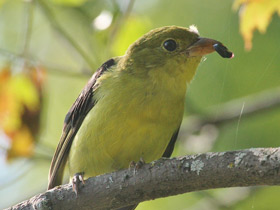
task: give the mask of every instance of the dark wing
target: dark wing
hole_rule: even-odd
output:
[[[65,118],[62,136],[61,135],[60,141],[57,147],[51,163],[49,174],[49,178],[48,189],[50,189],[62,183],[63,173],[64,169],[73,140],[83,121],[88,112],[89,112],[96,103],[93,99],[94,92],[97,87],[96,80],[109,68],[115,64],[115,60],[110,59],[101,66],[93,75],[76,100],[70,109]]]
[[[174,149],[175,144],[177,139],[180,127],[175,131],[177,132],[174,132],[173,136],[172,136],[170,141],[165,151],[162,156],[163,157],[169,158],[171,155]]]

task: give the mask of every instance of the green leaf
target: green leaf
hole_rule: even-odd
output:
[[[7,1],[5,0],[0,0],[0,7]]]
[[[149,30],[151,29],[151,24],[150,20],[143,17],[139,17],[133,16],[135,17],[130,17],[120,28],[112,46],[112,51],[113,55],[120,56],[118,55],[123,55],[129,46],[131,44]]]

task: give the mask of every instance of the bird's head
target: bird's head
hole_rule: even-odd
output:
[[[226,47],[216,40],[200,37],[197,30],[193,25],[189,28],[174,26],[168,26],[159,28],[153,30],[144,35],[131,45],[128,49],[125,56],[125,61],[128,65],[133,64],[134,69],[138,69],[139,72],[146,73],[150,70],[162,69],[168,71],[169,74],[174,75],[183,70],[188,77],[187,80],[191,80],[195,72],[195,70],[203,55],[208,54],[216,50],[222,57],[233,57],[232,53],[228,51]]]

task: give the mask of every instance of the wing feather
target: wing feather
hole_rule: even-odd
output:
[[[114,59],[110,59],[101,66],[91,78],[78,97],[68,112],[65,118],[64,123],[63,131],[59,143],[57,147],[51,163],[49,174],[49,178],[48,189],[50,189],[62,183],[63,174],[64,168],[68,158],[69,153],[73,140],[83,121],[85,117],[88,113],[94,106],[96,102],[93,97],[95,91],[98,86],[96,83],[97,79],[112,66],[116,64]]]
[[[174,149],[175,144],[177,139],[180,128],[180,125],[179,128],[176,130],[171,138],[171,139],[165,151],[162,156],[163,157],[169,158],[171,155]]]

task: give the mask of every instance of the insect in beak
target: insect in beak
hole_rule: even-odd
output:
[[[190,45],[187,49],[187,53],[189,57],[200,56],[202,56],[213,52],[216,51],[221,57],[226,58],[233,58],[234,56],[234,54],[230,51],[220,42],[212,39],[199,37],[197,41]]]

